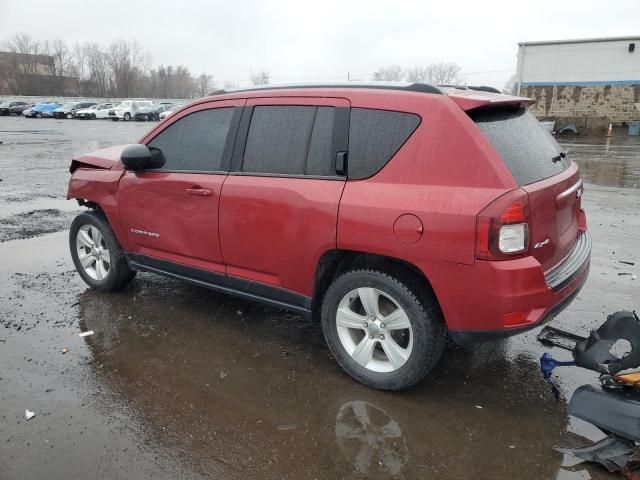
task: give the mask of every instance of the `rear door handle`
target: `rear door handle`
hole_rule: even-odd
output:
[[[212,196],[213,192],[211,189],[205,189],[197,187],[194,187],[186,189],[186,192],[191,195],[200,196]]]

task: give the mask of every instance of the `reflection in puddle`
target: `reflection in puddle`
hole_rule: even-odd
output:
[[[568,150],[570,158],[578,163],[583,179],[594,184],[615,187],[640,188],[640,137],[617,137],[613,138],[597,137],[560,137],[558,140],[564,148]]]
[[[408,457],[408,450],[400,428],[399,424],[383,410],[365,401],[350,401],[343,404],[338,411],[335,430],[337,442],[341,451],[360,473],[370,476],[376,473],[390,474],[394,476],[399,474]]]

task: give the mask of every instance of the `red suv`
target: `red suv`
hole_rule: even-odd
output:
[[[448,335],[458,342],[514,335],[550,319],[573,299],[588,277],[591,243],[581,202],[583,188],[578,169],[526,108],[532,100],[482,91],[415,84],[348,84],[343,85],[273,87],[213,94],[185,106],[150,131],[137,144],[104,149],[72,160],[68,197],[91,209],[72,221],[69,246],[77,270],[88,285],[104,292],[124,287],[138,271],[153,272],[306,315],[321,321],[329,348],[340,365],[357,380],[379,389],[398,390],[418,383],[439,360]]]

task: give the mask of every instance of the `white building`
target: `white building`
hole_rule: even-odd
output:
[[[624,122],[640,119],[640,36],[618,37],[519,43],[516,83],[517,92],[521,95],[535,98],[538,102],[533,111],[540,117],[573,118],[584,120],[585,127],[598,125],[598,129],[609,122]]]

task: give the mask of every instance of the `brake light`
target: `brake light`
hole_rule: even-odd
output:
[[[500,197],[486,207],[477,217],[476,230],[476,259],[497,260],[512,258],[516,256],[522,256],[529,252],[529,207],[527,193],[520,189],[515,189]]]

